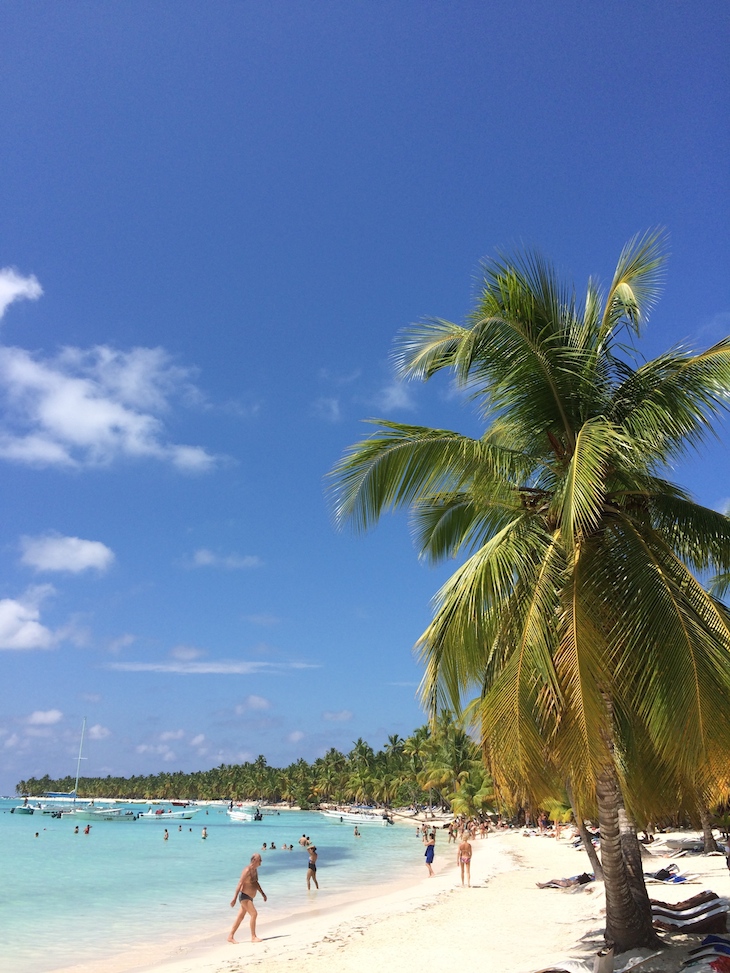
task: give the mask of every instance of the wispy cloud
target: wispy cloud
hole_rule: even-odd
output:
[[[57,642],[58,636],[40,622],[40,606],[42,601],[54,593],[54,588],[48,584],[29,587],[24,594],[17,599],[8,598],[0,600],[0,650],[26,650],[49,649]]]
[[[164,761],[169,762],[176,759],[176,753],[165,743],[157,745],[149,744],[139,744],[135,749],[138,754],[146,754],[148,753],[161,756]]]
[[[195,551],[191,559],[187,561],[185,565],[193,568],[204,567],[222,568],[230,570],[250,569],[262,566],[262,561],[257,555],[241,555],[235,554],[221,555],[206,548],[202,548]]]
[[[238,715],[242,715],[247,712],[252,711],[262,711],[271,708],[271,702],[267,698],[257,695],[250,695],[245,698],[242,704],[237,705],[234,712]]]
[[[160,734],[160,740],[164,742],[165,741],[178,740],[183,738],[185,734],[182,728],[174,731],[165,731]]]
[[[167,462],[184,472],[208,472],[217,460],[201,447],[169,442],[162,417],[169,412],[174,398],[193,403],[199,394],[191,380],[191,371],[174,364],[164,348],[134,348],[127,353],[102,344],[88,349],[67,346],[55,357],[46,359],[17,347],[0,347],[0,368],[2,419],[0,426],[0,458],[27,465],[77,468],[109,464],[118,459],[154,459]]]
[[[56,533],[33,537],[23,536],[20,542],[22,553],[21,562],[39,572],[63,572],[78,573],[91,569],[101,572],[106,571],[115,559],[114,552],[102,542],[86,540],[70,536],[62,536]]]
[[[2,318],[7,307],[16,300],[24,299],[37,300],[43,292],[40,284],[35,276],[24,277],[12,268],[0,268],[0,318]]]
[[[100,724],[94,724],[89,729],[87,734],[89,739],[99,741],[108,738],[111,734],[112,731]]]
[[[191,661],[206,655],[205,651],[196,647],[187,645],[180,644],[172,648],[169,654],[172,658],[183,661]]]
[[[294,743],[298,743],[304,738],[305,734],[300,730],[295,730],[289,734],[287,738],[289,742]]]
[[[296,662],[288,663],[280,663],[245,661],[211,661],[202,662],[147,662],[109,663],[106,668],[117,671],[166,673],[184,675],[249,675],[286,670],[298,670],[319,668],[320,666]]]
[[[54,725],[60,722],[63,717],[63,712],[57,709],[52,709],[44,711],[38,710],[31,713],[25,720],[26,724],[33,726],[45,726]]]
[[[314,417],[330,423],[336,423],[340,421],[341,417],[341,409],[339,399],[334,397],[320,397],[313,402],[311,410]]]
[[[325,711],[322,715],[324,720],[332,722],[345,722],[351,720],[353,716],[352,712],[344,708],[343,710],[334,712],[330,711]]]
[[[379,389],[373,399],[374,404],[381,410],[387,413],[395,411],[412,411],[415,407],[415,402],[406,385],[394,379]]]

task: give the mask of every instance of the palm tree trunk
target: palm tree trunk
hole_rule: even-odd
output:
[[[623,808],[623,801],[614,765],[609,764],[599,778],[596,785],[601,841],[601,855],[606,894],[606,924],[605,937],[608,944],[614,946],[616,954],[638,947],[657,948],[663,944],[652,928],[651,906],[645,888],[642,895],[637,895],[635,867],[631,866],[632,875],[623,854],[619,813]],[[643,883],[639,854],[639,874]]]
[[[573,815],[581,837],[583,845],[592,867],[596,881],[602,881],[604,876],[602,866],[595,847],[593,843],[592,836],[588,830],[583,817],[576,807],[570,782],[566,781],[565,788],[573,811]]]
[[[577,826],[582,839],[583,845],[592,867],[596,880],[600,881],[604,879],[603,869],[595,847],[593,843],[593,836],[588,830],[584,820],[581,815],[576,815]]]
[[[700,807],[700,816],[702,825],[704,842],[704,854],[708,854],[719,851],[713,832],[712,821],[709,810],[702,804]]]

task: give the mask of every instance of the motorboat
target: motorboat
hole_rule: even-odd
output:
[[[256,813],[252,810],[241,808],[236,808],[225,811],[231,821],[242,822],[248,822],[256,820]]]
[[[134,811],[118,807],[82,807],[77,809],[66,810],[62,812],[62,816],[89,822],[107,821],[124,822],[133,822],[138,818]]]
[[[198,808],[187,807],[187,808],[166,809],[160,808],[143,812],[138,815],[138,820],[152,821],[161,822],[189,820],[193,818],[202,809]]]
[[[364,824],[372,824],[384,826],[393,823],[393,821],[386,811],[370,808],[362,808],[352,807],[345,809],[329,809],[321,810],[320,813],[328,817],[338,819],[341,823],[355,824],[359,825]]]

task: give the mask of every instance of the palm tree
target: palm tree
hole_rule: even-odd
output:
[[[631,784],[639,768],[670,767],[674,779],[690,782],[711,769],[712,755],[729,753],[727,706],[730,701],[730,629],[727,610],[696,578],[707,571],[722,576],[730,566],[730,520],[697,504],[666,477],[666,468],[701,443],[730,394],[730,338],[697,355],[678,348],[642,365],[632,348],[658,290],[664,263],[662,234],[650,233],[626,245],[606,294],[591,279],[583,302],[561,282],[551,265],[536,253],[484,264],[481,295],[465,327],[439,320],[416,325],[400,339],[396,360],[402,376],[426,380],[446,368],[476,401],[487,428],[479,440],[450,431],[376,420],[376,433],[352,447],[334,469],[336,518],[361,530],[371,527],[386,509],[410,507],[420,556],[433,562],[456,557],[463,561],[436,596],[433,621],[417,643],[426,668],[421,692],[432,714],[446,701],[456,709],[475,688],[480,692],[473,709],[497,789],[539,802],[568,784],[582,814],[598,806],[607,902],[606,936],[619,950],[656,943],[631,818]]]

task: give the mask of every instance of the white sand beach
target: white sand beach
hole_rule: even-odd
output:
[[[259,967],[267,973],[284,973],[305,962],[310,973],[371,973],[375,969],[394,969],[404,973],[454,966],[494,973],[530,973],[570,961],[573,970],[592,970],[595,955],[602,945],[603,886],[599,882],[573,889],[538,889],[535,882],[570,876],[589,869],[587,856],[564,841],[512,831],[473,841],[472,888],[460,887],[455,846],[446,844],[446,834],[439,835],[434,876],[405,887],[383,862],[384,886],[352,901],[324,905],[321,893],[303,891],[303,906],[300,914],[273,922],[267,918],[267,905],[258,901],[260,945],[247,942],[247,924],[239,929],[240,944],[232,945],[225,942],[233,915],[222,910],[220,927],[203,940],[111,958],[106,973],[229,973]],[[682,870],[697,876],[693,884],[649,886],[650,896],[676,903],[708,887],[726,899],[730,883],[724,857],[687,856],[677,860]],[[702,937],[674,936],[671,942],[677,946],[638,966],[640,973],[676,973],[690,948]],[[652,954],[647,950],[616,959],[616,971]],[[646,864],[647,872],[658,869],[670,859],[658,856]],[[87,966],[68,967],[63,973],[89,973]],[[268,889],[272,905],[276,889]]]

